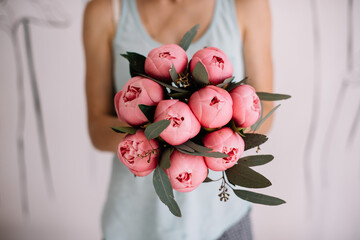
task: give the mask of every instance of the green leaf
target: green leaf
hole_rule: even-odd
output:
[[[245,137],[243,139],[245,143],[245,151],[252,148],[259,146],[264,143],[268,140],[267,136],[261,134],[253,133],[244,133]]]
[[[138,129],[134,127],[111,127],[112,130],[118,133],[122,133],[135,134]]]
[[[140,109],[145,116],[148,120],[149,122],[153,122],[154,114],[156,107],[157,106],[143,105],[145,104],[140,104],[138,105]]]
[[[270,155],[254,155],[250,156],[247,156],[239,159],[238,162],[246,166],[251,167],[256,166],[263,165],[273,160],[274,158],[274,156]]]
[[[233,81],[235,78],[234,76],[231,77],[226,79],[221,83],[217,85],[216,86],[221,88]]]
[[[237,133],[242,137],[243,137],[245,136],[243,132],[243,129],[245,128],[240,128],[236,127],[236,125],[233,119],[230,121],[230,127],[233,131]]]
[[[271,110],[263,119],[260,119],[262,120],[258,122],[256,126],[255,126],[253,131],[255,131],[261,126],[263,122],[269,118],[273,113],[273,112],[279,108],[281,104],[278,105]]]
[[[129,61],[130,71],[132,73],[132,77],[133,75],[146,74],[144,68],[146,57],[140,54],[133,52],[128,52],[125,54],[120,54]]]
[[[149,140],[158,137],[162,132],[164,130],[168,127],[171,121],[169,120],[160,120],[160,121],[150,124],[145,130],[144,132],[146,137]]]
[[[169,168],[171,166],[170,159],[172,152],[173,154],[174,148],[170,147],[171,148],[165,148],[162,153],[161,156],[160,161],[160,165],[159,163],[160,168],[164,169],[164,170]]]
[[[230,82],[226,88],[227,91],[229,92],[233,90],[235,88],[241,85],[246,83],[248,78],[246,76],[244,79],[239,82]]]
[[[179,93],[168,93],[167,95],[170,97],[177,99],[182,98],[186,98],[190,97],[191,93],[187,92],[179,92],[181,93],[177,92]]]
[[[255,94],[257,94],[260,99],[260,100],[265,101],[274,101],[283,100],[291,98],[291,96],[290,95],[280,94],[272,93],[262,92],[258,92]]]
[[[249,77],[246,77],[240,81],[240,84],[247,84],[248,78]]]
[[[218,158],[223,158],[228,157],[228,155],[220,152],[210,152],[213,150],[210,148],[208,148],[201,145],[195,143],[189,140],[188,141],[180,145],[174,146],[177,150],[181,152],[189,155],[200,156],[204,156]]]
[[[284,200],[274,197],[266,195],[253,192],[244,190],[235,190],[234,188],[234,193],[240,198],[247,201],[254,203],[272,206],[280,205],[286,203]]]
[[[207,71],[205,67],[201,61],[199,61],[195,66],[192,73],[193,79],[194,81],[200,85],[205,85],[209,84],[209,80]]]
[[[177,148],[177,150],[185,154],[197,156],[204,156],[218,158],[223,158],[228,157],[228,155],[220,152],[190,152],[180,149],[182,148]]]
[[[189,93],[189,91],[182,88],[175,87],[168,84],[160,81],[149,76],[142,74],[138,74],[138,75],[149,79],[159,84],[160,84],[160,85],[175,91],[183,93]]]
[[[239,163],[228,169],[225,172],[228,179],[231,183],[240,186],[250,188],[264,188],[270,186],[271,186],[271,182],[269,180],[259,173],[244,165]]]
[[[153,177],[153,184],[156,192],[159,198],[169,209],[172,214],[178,217],[181,217],[181,211],[179,207],[174,198],[173,190],[169,179],[165,172],[159,167],[157,167],[154,172]]]
[[[180,149],[187,152],[195,152],[195,150],[183,144],[178,145],[174,146],[178,149]]]
[[[178,78],[178,74],[173,64],[172,65],[170,70],[169,70],[172,81],[174,81],[175,82]]]
[[[198,24],[193,27],[187,32],[185,34],[179,44],[179,46],[183,48],[186,51],[189,47],[192,41],[196,35],[199,27],[200,25]]]
[[[206,177],[206,178],[203,182],[203,183],[212,182],[213,180],[208,177]]]
[[[263,105],[261,100],[260,102],[261,108],[260,115],[259,119],[251,126],[251,130],[254,131],[255,131],[261,126],[259,125],[262,119],[263,115]]]
[[[208,152],[213,150],[210,148],[205,147],[201,145],[195,143],[190,140],[189,140],[182,145],[185,145],[198,152]]]

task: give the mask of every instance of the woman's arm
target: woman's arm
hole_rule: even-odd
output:
[[[236,0],[236,8],[238,20],[238,24],[243,37],[243,48],[245,67],[245,74],[249,79],[248,83],[254,87],[259,92],[273,92],[273,73],[271,51],[271,18],[268,0]],[[257,132],[264,133],[269,132],[272,122],[272,116],[262,124],[262,125]],[[267,102],[263,101],[263,116],[265,116],[274,106],[273,102]]]
[[[88,119],[88,128],[90,137],[94,147],[100,150],[116,152],[118,144],[124,136],[124,134],[115,133],[109,128],[113,126],[124,126],[126,124],[119,121],[114,110],[113,101],[114,94],[113,90],[112,67],[112,42],[114,34],[114,25],[112,15],[112,11],[111,0],[93,0],[87,5],[84,16],[83,31],[83,40],[85,53],[86,67],[86,91]]]

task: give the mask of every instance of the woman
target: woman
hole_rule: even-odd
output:
[[[118,144],[124,136],[112,132],[109,126],[125,126],[127,124],[118,120],[114,111],[113,100],[115,92],[120,90],[130,77],[127,60],[122,58],[119,54],[128,51],[138,52],[146,56],[150,50],[163,44],[178,43],[185,32],[195,25],[200,24],[199,31],[187,53],[190,59],[195,52],[205,46],[213,46],[222,49],[227,55],[234,65],[234,74],[239,80],[248,75],[251,84],[258,91],[272,92],[272,68],[270,44],[270,13],[268,0],[100,0],[92,0],[85,10],[83,34],[86,58],[86,86],[89,132],[93,144],[98,150],[116,152]],[[135,178],[114,155],[111,180],[102,220],[103,233],[106,240],[119,239],[251,239],[251,231],[249,221],[250,204],[232,195],[227,203],[220,202],[217,195],[218,184],[203,184],[191,193],[174,193],[183,214],[182,219],[172,216],[165,205],[161,203],[153,189],[151,177]],[[269,129],[272,120],[268,120],[259,131],[264,132]],[[263,105],[265,115],[272,107],[271,102]]]

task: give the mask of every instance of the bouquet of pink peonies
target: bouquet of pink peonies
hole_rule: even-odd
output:
[[[136,176],[143,177],[153,172],[153,182],[155,190],[161,200],[175,216],[181,217],[181,212],[174,198],[173,189],[180,192],[189,192],[198,187],[201,183],[221,180],[219,199],[227,201],[229,196],[228,187],[232,188],[236,196],[251,202],[268,205],[278,205],[286,202],[281,199],[237,188],[237,186],[251,188],[263,188],[271,185],[270,181],[249,167],[267,164],[273,159],[273,155],[257,155],[242,157],[244,151],[259,146],[268,140],[265,135],[254,133],[259,127],[278,107],[274,108],[267,116],[262,116],[261,101],[271,101],[287,99],[289,95],[255,92],[254,88],[246,84],[246,79],[237,82],[233,76],[233,66],[223,51],[214,47],[206,47],[196,52],[189,63],[186,51],[197,32],[198,24],[185,34],[179,45],[173,44],[165,45],[151,50],[147,57],[130,51],[122,55],[129,60],[131,78],[116,95],[114,101],[117,114],[120,120],[128,123],[131,127],[113,127],[114,131],[127,134],[118,147],[118,158]],[[221,179],[213,180],[208,177],[209,169],[213,171],[222,171]],[[247,127],[251,127],[252,133],[243,133]]]

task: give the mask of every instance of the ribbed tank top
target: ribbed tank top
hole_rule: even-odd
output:
[[[181,193],[174,191],[175,198],[181,209],[183,217],[179,218],[172,215],[167,208],[159,199],[155,192],[152,181],[152,174],[145,177],[135,177],[119,160],[115,154],[113,158],[112,170],[108,192],[102,215],[102,227],[103,235],[106,240],[186,240],[209,240],[219,238],[223,232],[245,216],[251,207],[249,203],[240,199],[229,189],[230,199],[226,202],[220,202],[218,195],[221,182],[215,182],[202,184],[192,192],[186,193]],[[124,85],[130,78],[128,61],[119,55],[122,53],[128,52],[137,52],[146,56],[151,49],[162,45],[150,37],[142,24],[136,5],[136,0],[122,0],[120,19],[113,44],[114,78],[116,91],[120,91]],[[244,72],[241,37],[237,25],[235,8],[233,0],[217,0],[210,26],[207,30],[198,40],[191,44],[187,52],[189,60],[196,51],[206,46],[213,46],[223,50],[231,61],[234,67],[234,76],[240,81],[244,76]],[[218,178],[220,173],[212,173],[212,178]]]

